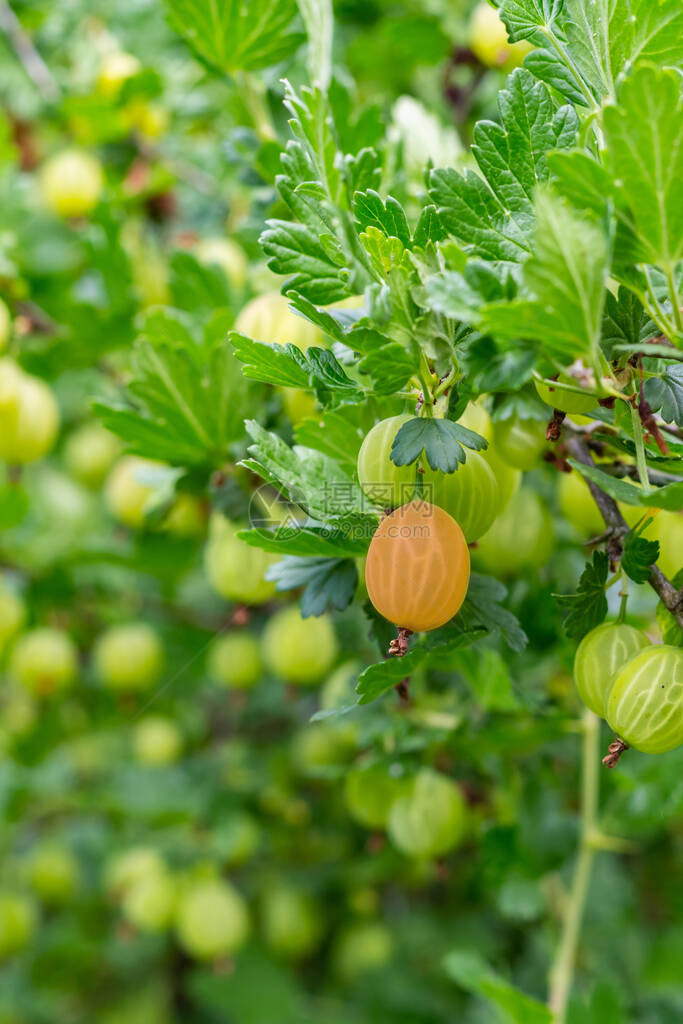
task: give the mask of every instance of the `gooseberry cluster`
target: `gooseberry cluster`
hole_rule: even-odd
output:
[[[587,634],[580,643],[575,656],[574,675],[577,689],[584,704],[593,712],[606,720],[617,737],[616,755],[626,746],[648,753],[663,753],[683,744],[683,649],[668,644],[652,645],[644,633],[625,623],[604,623]],[[610,755],[604,761],[610,766],[617,762],[618,756]]]

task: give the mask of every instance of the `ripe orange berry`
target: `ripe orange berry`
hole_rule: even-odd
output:
[[[368,552],[365,574],[368,593],[374,606],[383,616],[396,625],[415,632],[435,629],[450,620],[462,605],[469,583],[470,563],[468,547],[461,527],[446,511],[426,502],[417,500],[400,507],[383,519],[373,537]]]

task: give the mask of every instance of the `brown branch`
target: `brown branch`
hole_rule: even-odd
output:
[[[607,527],[606,535],[609,555],[613,561],[621,556],[621,539],[628,532],[629,528],[615,501],[592,481],[585,478],[592,495]],[[655,591],[681,628],[683,628],[683,588],[678,591],[656,565],[652,565],[648,583]],[[564,443],[576,461],[592,468],[595,464],[585,442],[578,434],[566,438]]]
[[[18,59],[42,96],[48,102],[57,102],[60,97],[60,89],[58,84],[10,5],[4,0],[0,0],[0,28],[7,37]]]

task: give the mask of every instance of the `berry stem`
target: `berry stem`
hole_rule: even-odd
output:
[[[582,721],[583,744],[582,749],[581,831],[578,853],[570,893],[565,909],[559,946],[550,971],[550,988],[548,1004],[553,1014],[553,1024],[566,1024],[569,997],[572,986],[581,927],[595,853],[592,837],[596,832],[599,795],[599,739],[600,721],[594,713],[586,708]]]

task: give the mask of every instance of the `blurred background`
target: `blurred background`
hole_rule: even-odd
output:
[[[322,609],[290,579],[279,591],[265,576],[275,559],[236,538],[254,501],[255,477],[236,463],[248,454],[242,419],[255,418],[289,437],[316,409],[312,398],[244,381],[238,368],[225,366],[228,410],[204,394],[194,361],[178,364],[171,342],[184,331],[196,338],[196,365],[212,364],[212,344],[232,326],[264,341],[321,342],[317,330],[289,312],[257,243],[267,217],[286,215],[274,188],[287,131],[281,78],[306,83],[306,49],[296,45],[275,65],[227,80],[203,65],[170,26],[161,0],[14,0],[0,5],[0,428],[15,385],[26,389],[27,423],[21,446],[0,460],[0,1024],[451,1024],[518,1020],[478,996],[483,961],[542,1001],[577,842],[580,704],[570,679],[574,645],[564,638],[554,594],[572,590],[585,559],[580,544],[603,529],[582,480],[532,461],[505,532],[479,552],[479,566],[509,583],[509,602],[531,642],[521,654],[495,639],[429,664],[411,681],[411,698],[354,707],[357,672],[379,656],[362,599],[344,610]],[[394,193],[409,210],[422,191],[424,164],[467,166],[474,122],[497,114],[496,94],[526,51],[509,47],[491,8],[454,0],[340,0],[335,4],[334,101],[339,124],[362,121],[368,145],[381,143]],[[574,1024],[666,1024],[683,1019],[682,750],[662,757],[630,756],[602,782],[602,825],[612,838],[596,861],[570,1018]],[[630,602],[634,623],[658,636],[654,593],[640,586]],[[194,441],[184,446],[176,418],[184,400],[198,416]],[[547,411],[531,403],[523,412],[540,452]],[[142,421],[158,457],[142,459],[134,446]],[[181,399],[157,385],[162,371],[181,384]],[[162,339],[163,366],[152,365],[152,341]]]

